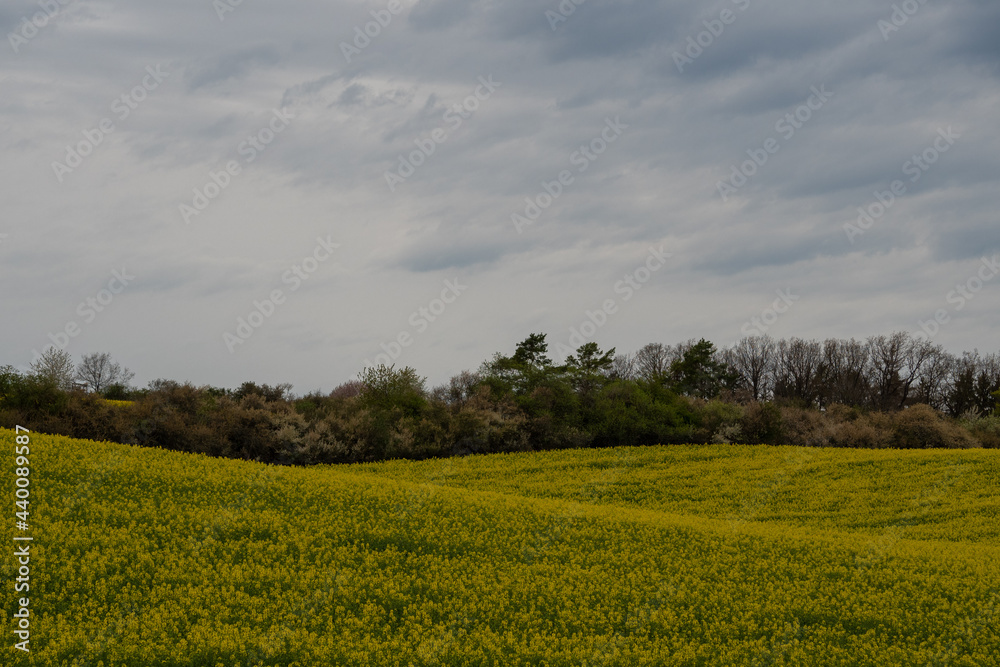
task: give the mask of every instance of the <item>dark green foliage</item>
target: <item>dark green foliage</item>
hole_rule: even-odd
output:
[[[60,414],[65,408],[69,401],[68,393],[60,389],[55,381],[39,375],[22,375],[10,366],[0,368],[0,396],[3,400],[3,408],[22,412],[29,416],[46,416]]]
[[[544,334],[534,333],[517,345],[512,355],[496,354],[475,373],[464,372],[430,392],[414,369],[377,366],[326,394],[316,392],[294,398],[290,386],[246,382],[234,390],[159,379],[140,390],[111,384],[100,395],[64,389],[38,375],[24,375],[10,367],[0,368],[0,426],[22,425],[37,431],[282,464],[334,463],[565,448],[705,442],[867,447],[1000,447],[1000,419],[995,414],[1000,395],[1000,358],[969,354],[955,360],[949,375],[922,378],[915,393],[954,415],[947,418],[933,408],[910,401],[902,409],[879,413],[868,398],[850,406],[830,401],[830,397],[856,395],[845,391],[827,391],[820,384],[844,375],[860,363],[830,358],[848,370],[811,369],[812,359],[823,359],[815,345],[801,341],[776,346],[788,363],[788,372],[760,382],[755,394],[746,391],[750,360],[719,351],[706,339],[671,347],[649,345],[637,356],[640,373],[615,373],[615,348],[603,352],[595,342],[584,343],[560,365],[553,365]],[[855,344],[841,347],[856,356],[862,348]],[[775,401],[753,400],[753,396],[770,395]],[[110,403],[103,399],[130,400],[131,404]],[[941,357],[939,367],[948,368],[949,359]]]
[[[397,409],[403,416],[418,416],[426,406],[425,379],[418,376],[414,368],[406,367],[398,371],[391,367],[380,365],[366,370],[361,375],[362,388],[360,392],[360,404],[364,407],[380,412],[391,412]]]
[[[546,354],[547,351],[546,334],[532,334],[518,345],[514,354],[511,358],[512,362],[517,366],[522,368],[541,369],[547,368],[551,366],[551,361]]]
[[[285,383],[273,386],[265,384],[259,385],[255,383],[246,381],[236,390],[232,394],[235,398],[240,399],[249,396],[258,396],[267,402],[278,402],[288,400],[293,385]],[[216,396],[227,394],[226,390],[213,388],[206,388],[206,392]]]
[[[101,393],[102,397],[109,400],[131,400],[132,393],[127,385],[119,383],[108,385]]]
[[[588,342],[578,348],[576,355],[568,355],[566,362],[566,367],[569,379],[576,391],[585,396],[604,385],[607,380],[614,362],[615,348],[602,353],[597,344],[593,342]]]
[[[723,389],[731,387],[735,381],[735,377],[727,367],[716,359],[715,346],[704,338],[684,352],[681,359],[674,362],[671,367],[671,383],[677,392],[687,396],[709,399],[717,397]]]
[[[684,441],[684,436],[695,422],[695,415],[672,391],[654,382],[614,381],[602,388],[596,397],[592,408],[587,411],[583,426],[594,433],[594,446],[613,446],[625,444],[644,445]]]

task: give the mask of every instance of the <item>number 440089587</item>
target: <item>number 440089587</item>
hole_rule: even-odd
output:
[[[28,487],[29,481],[28,477],[30,472],[28,455],[30,454],[29,444],[30,444],[29,430],[18,425],[15,432],[16,433],[15,462],[17,467],[15,471],[16,477],[16,494],[17,498],[16,505],[20,510],[15,514],[25,529],[29,512],[27,508],[29,503],[28,498],[30,494]]]

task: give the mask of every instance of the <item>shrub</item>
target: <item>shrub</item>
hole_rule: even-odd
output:
[[[893,415],[891,446],[899,448],[961,448],[975,447],[980,444],[964,429],[955,422],[945,418],[930,406],[923,404],[918,404]]]
[[[120,383],[110,385],[102,391],[101,394],[106,400],[125,401],[130,400],[131,396],[130,390],[128,386]]]
[[[892,430],[890,420],[880,413],[873,413],[865,414],[852,408],[846,408],[838,414],[836,410],[828,423],[830,445],[836,447],[877,448],[891,447]]]
[[[19,374],[8,367],[0,380],[0,389],[5,408],[20,412],[29,419],[50,415],[58,415],[65,409],[69,402],[69,393],[60,389],[55,381],[41,376]]]
[[[989,448],[1000,448],[1000,415],[994,415],[989,417],[981,418],[966,426],[973,437],[979,442],[982,447]]]
[[[745,444],[780,444],[782,440],[782,413],[780,408],[772,403],[751,402],[745,406],[743,414],[739,422]]]
[[[828,415],[813,409],[790,406],[781,407],[781,418],[782,444],[815,447],[822,447],[831,445],[831,432],[835,427],[834,419]]]
[[[697,421],[703,436],[700,440],[725,443],[742,442],[744,438],[740,422],[744,413],[744,409],[738,405],[713,399],[709,401],[695,402],[692,406],[697,417]]]
[[[59,417],[57,429],[74,437],[102,441],[124,442],[132,438],[134,419],[130,406],[118,406],[109,404],[97,394],[74,392],[70,395]]]

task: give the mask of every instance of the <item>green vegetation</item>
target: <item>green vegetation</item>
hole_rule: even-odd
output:
[[[0,369],[0,427],[27,423],[42,432],[285,464],[344,463],[402,458],[419,459],[460,454],[703,442],[880,448],[1000,448],[1000,414],[995,413],[1000,384],[1000,355],[949,355],[938,346],[900,334],[873,337],[864,342],[830,340],[823,342],[752,337],[722,351],[705,339],[672,346],[649,344],[633,355],[622,355],[587,341],[558,365],[551,360],[545,334],[531,334],[508,355],[497,353],[474,372],[463,371],[444,386],[429,389],[414,368],[373,367],[328,394],[292,395],[290,385],[267,386],[248,382],[233,390],[156,380],[143,390],[126,390],[117,380],[130,375],[106,354],[88,355],[78,369],[100,392],[64,391],[72,361],[53,352],[34,374],[24,376],[9,368]]]

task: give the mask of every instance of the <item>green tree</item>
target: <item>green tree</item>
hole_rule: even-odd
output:
[[[485,384],[490,386],[495,396],[499,396],[509,393],[517,395],[528,395],[541,385],[547,384],[563,373],[564,369],[553,366],[551,360],[547,355],[548,347],[545,334],[533,333],[517,345],[513,355],[505,356],[499,353],[495,354],[492,360],[483,364],[479,370]]]
[[[513,355],[508,357],[497,353],[490,362],[484,363],[480,370],[484,385],[489,386],[494,400],[501,401],[508,397],[532,420],[529,429],[536,444],[545,441],[551,442],[559,439],[576,417],[578,398],[569,380],[565,366],[555,366],[547,355],[548,347],[544,334],[532,334],[518,345]]]
[[[23,412],[23,417],[30,418],[35,415],[59,415],[65,408],[68,402],[68,395],[60,389],[56,381],[43,374],[35,373],[25,376],[8,364],[0,369],[0,408],[7,408]]]
[[[587,342],[578,348],[575,355],[569,355],[566,360],[566,368],[571,382],[576,390],[583,395],[589,395],[593,390],[602,386],[607,379],[613,365],[615,357],[615,347],[603,353],[595,342]]]
[[[715,346],[709,341],[702,339],[685,351],[682,357],[671,365],[671,374],[673,387],[677,393],[707,399],[717,397],[722,389],[730,387],[735,382],[735,376],[726,365],[717,360]]]
[[[418,415],[425,408],[427,401],[425,386],[426,379],[419,376],[415,369],[408,366],[396,371],[395,366],[378,365],[380,366],[366,368],[359,376],[362,386],[360,400],[362,406],[372,409],[390,411],[397,407],[403,414],[413,416]]]
[[[523,367],[535,370],[543,370],[549,368],[552,364],[551,360],[547,355],[548,344],[545,342],[546,334],[534,333],[517,345],[514,355],[511,359],[514,363]]]

